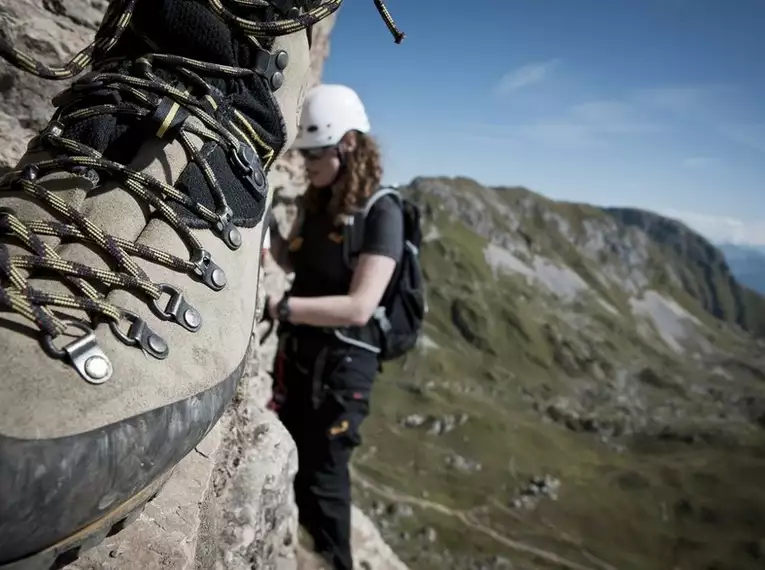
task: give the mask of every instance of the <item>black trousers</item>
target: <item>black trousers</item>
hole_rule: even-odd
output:
[[[350,542],[351,528],[351,488],[349,464],[354,449],[362,443],[359,429],[368,412],[372,385],[379,368],[378,356],[368,351],[340,343],[331,338],[299,338],[294,336],[282,338],[274,372],[274,407],[280,419],[294,439],[298,450],[298,471],[294,485],[300,523],[313,538],[316,550],[336,570],[353,570]]]

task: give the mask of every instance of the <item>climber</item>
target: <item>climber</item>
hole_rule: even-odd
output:
[[[47,79],[69,79],[92,69],[53,100],[58,110],[18,164],[0,180],[0,350],[3,357],[0,391],[0,569],[56,569],[136,518],[144,504],[156,495],[175,467],[217,423],[236,390],[243,371],[255,314],[253,284],[257,282],[264,223],[271,198],[265,175],[294,140],[308,70],[312,27],[335,11],[343,0],[111,0],[94,42],[63,67],[48,67],[0,39],[0,57],[25,71]],[[385,261],[366,261],[365,270],[385,271]],[[374,0],[393,32],[394,26],[379,0]],[[310,308],[294,306],[296,314],[309,315]]]
[[[353,450],[361,443],[359,427],[368,414],[371,389],[380,366],[378,353],[380,331],[372,319],[402,255],[404,234],[402,210],[395,200],[383,198],[375,203],[366,220],[356,264],[350,265],[344,252],[348,236],[344,222],[379,188],[382,175],[381,159],[364,106],[356,93],[347,86],[323,84],[310,90],[305,99],[294,147],[303,154],[309,187],[298,201],[299,213],[287,239],[283,238],[276,223],[271,223],[271,255],[282,268],[295,274],[292,287],[283,297],[267,299],[269,315],[279,321],[279,348],[274,365],[274,393],[272,405],[298,446],[299,470],[294,484],[300,523],[314,539],[315,549],[337,570],[351,570],[350,529],[351,498],[349,464]]]

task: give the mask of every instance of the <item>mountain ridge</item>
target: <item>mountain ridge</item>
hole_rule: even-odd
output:
[[[524,187],[483,187],[470,178],[432,178],[418,177],[408,187],[416,193],[424,186],[447,183],[458,187],[465,195],[461,197],[435,192],[453,212],[462,208],[457,217],[484,237],[514,251],[514,255],[527,257],[535,247],[540,251],[575,246],[591,261],[599,263],[609,259],[622,267],[611,267],[611,271],[623,271],[624,287],[637,291],[650,285],[679,287],[692,299],[700,303],[705,312],[717,319],[735,324],[756,335],[763,334],[763,321],[759,314],[765,298],[743,286],[733,276],[723,253],[708,240],[680,222],[649,211],[632,208],[601,207],[580,203],[555,201]],[[473,192],[487,190],[505,200],[491,200],[492,214],[487,215],[465,206],[466,196]],[[581,260],[574,260],[581,278],[598,287],[597,279],[593,279],[592,267],[581,267]],[[557,242],[538,230],[548,223],[555,227]],[[663,262],[650,268],[644,267],[651,255]],[[519,212],[528,219],[522,226],[518,220]],[[504,222],[497,219],[498,213],[507,218]],[[616,225],[608,223],[606,216],[615,220]],[[498,227],[506,231],[505,235],[496,232]],[[685,265],[679,273],[678,260]],[[561,258],[560,251],[554,257]]]

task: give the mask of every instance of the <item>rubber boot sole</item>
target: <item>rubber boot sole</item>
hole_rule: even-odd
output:
[[[58,570],[76,561],[80,554],[100,544],[105,538],[115,535],[137,520],[146,505],[156,497],[173,472],[172,468],[138,493],[107,514],[63,540],[37,553],[18,560],[0,565],[0,570]]]

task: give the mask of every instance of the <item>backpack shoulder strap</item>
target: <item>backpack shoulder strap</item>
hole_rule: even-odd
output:
[[[396,198],[397,202],[401,203],[401,195],[396,187],[391,186],[389,187],[382,187],[375,192],[367,201],[362,212],[362,218],[365,219],[377,201],[386,196],[392,195]]]
[[[344,228],[345,232],[343,247],[343,254],[347,265],[353,266],[354,257],[361,249],[363,243],[364,233],[364,222],[374,206],[378,201],[386,196],[393,196],[399,205],[402,205],[402,198],[396,186],[384,186],[375,191],[367,200],[363,208],[354,215],[349,217]]]

